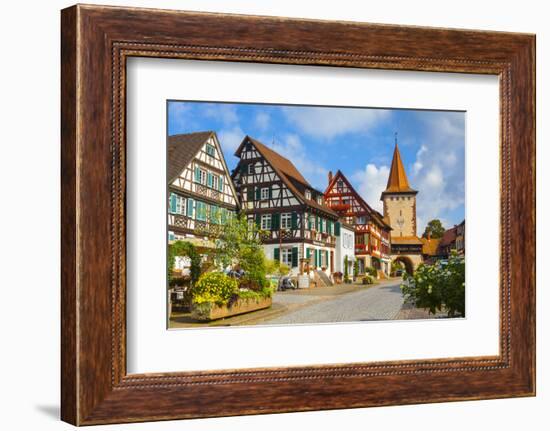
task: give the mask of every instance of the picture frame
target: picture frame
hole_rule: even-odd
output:
[[[528,396],[535,395],[535,35],[296,19],[82,5],[76,5],[61,12],[61,313],[61,419],[75,425],[84,425],[331,409]],[[500,283],[500,353],[496,356],[263,368],[136,374],[126,373],[126,233],[125,229],[126,157],[126,60],[132,56],[375,69],[488,74],[500,77],[500,211]]]

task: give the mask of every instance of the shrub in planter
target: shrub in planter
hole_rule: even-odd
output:
[[[373,267],[366,267],[365,270],[366,274],[371,275],[369,276],[374,277],[376,278],[378,274],[376,269]]]
[[[362,282],[363,285],[370,285],[374,283],[373,278],[371,276],[367,275],[363,277]]]
[[[238,292],[238,281],[220,272],[210,272],[202,275],[192,289],[193,303],[198,304],[209,302],[220,304],[224,304],[228,302],[230,298]]]
[[[405,298],[414,302],[416,307],[428,309],[431,314],[435,314],[438,311],[445,309],[449,317],[460,316],[464,317],[465,313],[465,263],[463,258],[459,257],[453,253],[446,264],[439,262],[434,265],[420,265],[413,276],[406,274],[404,277],[405,282],[401,285],[402,292]]]

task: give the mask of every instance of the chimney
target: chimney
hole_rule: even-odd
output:
[[[332,171],[329,171],[328,174],[328,183],[329,185],[332,181],[333,177],[333,175]]]

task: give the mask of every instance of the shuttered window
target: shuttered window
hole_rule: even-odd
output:
[[[292,250],[292,266],[293,268],[298,267],[298,247],[293,247]]]

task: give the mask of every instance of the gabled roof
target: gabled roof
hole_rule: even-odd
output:
[[[430,256],[434,256],[438,254],[438,249],[441,239],[439,238],[433,238],[429,239],[425,238],[421,238],[423,245],[422,249],[422,253]]]
[[[448,229],[444,232],[440,242],[440,246],[443,247],[447,246],[451,244],[455,241],[456,241],[457,233],[457,226],[453,226],[455,227]]]
[[[328,194],[331,189],[335,186],[338,179],[342,179],[343,180],[359,202],[364,208],[379,224],[384,226],[391,230],[392,229],[390,225],[379,212],[373,209],[360,195],[355,189],[345,175],[339,169],[332,178],[324,192],[325,196]]]
[[[252,143],[256,149],[261,155],[271,166],[287,187],[291,190],[298,200],[307,205],[322,211],[332,216],[337,218],[339,215],[327,206],[318,204],[316,200],[312,199],[306,199],[305,194],[306,188],[321,195],[323,193],[313,188],[305,178],[299,172],[292,162],[273,150],[269,148],[259,141],[247,135],[243,140],[235,152],[235,156],[239,157],[247,141]]]
[[[391,237],[391,242],[392,244],[401,245],[423,245],[423,242],[416,236],[402,236],[398,237]]]
[[[410,187],[400,154],[398,146],[396,141],[395,145],[391,167],[386,189],[383,193],[416,192]]]
[[[168,137],[168,146],[167,150],[168,164],[167,168],[168,174],[168,180],[171,184],[190,163],[197,153],[214,132],[212,131],[204,131],[192,133],[172,135]]]

